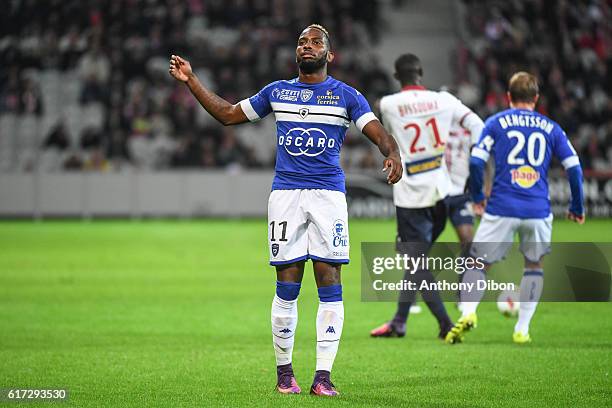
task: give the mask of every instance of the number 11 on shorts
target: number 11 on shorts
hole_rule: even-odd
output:
[[[282,227],[281,234],[279,241],[283,242],[287,241],[286,237],[287,227],[287,221],[280,221],[282,222],[278,222],[278,227]],[[276,242],[275,235],[275,226],[276,222],[275,221],[271,221],[269,225],[270,225],[271,229],[271,237],[270,241],[274,242],[275,240]]]

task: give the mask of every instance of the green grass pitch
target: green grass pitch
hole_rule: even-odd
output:
[[[262,220],[144,221],[61,221],[0,223],[0,388],[69,388],[69,402],[31,404],[27,406],[129,407],[214,406],[326,406],[511,407],[610,406],[612,399],[612,304],[541,304],[532,324],[533,343],[523,348],[510,342],[514,320],[501,317],[493,303],[483,304],[479,310],[480,326],[464,344],[452,347],[437,340],[434,319],[426,312],[411,317],[405,339],[370,339],[367,332],[393,314],[394,303],[360,303],[359,251],[360,241],[391,241],[394,234],[394,221],[351,221],[352,263],[342,272],[346,313],[343,337],[332,377],[342,395],[331,401],[307,395],[315,365],[315,339],[316,289],[309,264],[299,302],[299,321],[294,352],[294,368],[305,395],[285,396],[274,394],[275,368],[270,330],[270,307],[276,274],[267,264],[266,221]],[[589,221],[583,227],[559,221],[554,224],[554,241],[609,241],[612,220]],[[454,231],[447,229],[440,241],[455,241]],[[449,305],[453,320],[459,313]]]

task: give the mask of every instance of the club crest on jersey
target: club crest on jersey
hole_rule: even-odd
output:
[[[285,135],[280,135],[278,138],[278,145],[284,147],[288,154],[295,156],[301,156],[314,157],[320,155],[328,148],[332,149],[335,145],[335,141],[333,138],[329,138],[324,131],[318,128],[310,128],[306,129],[299,127],[290,129]]]
[[[309,109],[307,108],[302,108],[299,110],[299,114],[302,119],[304,119],[309,113]]]
[[[271,248],[273,256],[276,257],[278,255],[279,251],[279,244],[277,243],[275,243],[271,245]]]
[[[540,177],[540,173],[529,165],[524,165],[518,168],[510,170],[511,176],[511,180],[512,184],[515,184],[522,188],[527,189],[532,187],[539,181]]]
[[[313,95],[313,91],[309,89],[305,89],[300,91],[300,100],[303,102],[308,102],[311,98]]]
[[[348,244],[348,233],[345,222],[342,220],[338,219],[333,222],[333,246],[336,247],[341,247],[339,246],[346,247]]]

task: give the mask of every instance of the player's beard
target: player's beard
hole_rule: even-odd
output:
[[[298,56],[297,59],[298,66],[301,72],[305,74],[311,74],[321,69],[325,66],[327,58],[327,52],[318,59],[303,59]]]

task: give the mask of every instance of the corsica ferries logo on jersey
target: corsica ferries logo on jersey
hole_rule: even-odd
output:
[[[318,95],[317,98],[317,104],[322,105],[338,105],[339,103],[340,98],[338,95],[334,95],[332,90],[327,90],[325,94],[326,95]]]
[[[320,155],[328,148],[332,149],[335,145],[335,140],[327,137],[326,133],[322,130],[317,128],[310,128],[306,129],[297,127],[291,129],[284,135],[278,136],[278,142],[279,146],[283,146],[288,153],[293,156],[301,156],[314,157]]]
[[[517,168],[510,171],[511,175],[511,180],[512,184],[516,184],[522,188],[526,188],[525,189],[533,187],[539,180],[540,176],[539,172],[530,166],[526,165]]]

